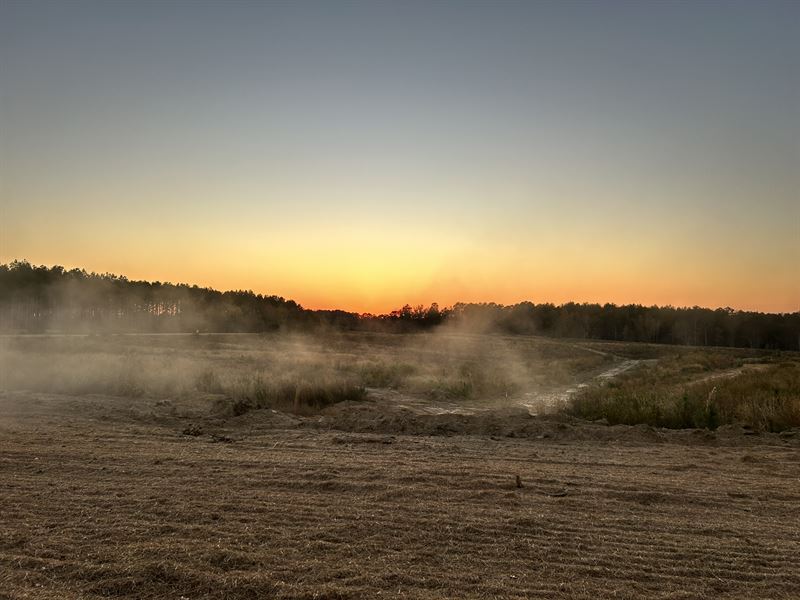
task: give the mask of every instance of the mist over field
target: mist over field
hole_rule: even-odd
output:
[[[307,590],[344,590],[356,597],[394,588],[403,570],[402,589],[412,596],[426,597],[427,581],[436,581],[435,598],[467,589],[476,597],[492,589],[520,599],[540,588],[571,597],[557,581],[492,579],[495,570],[543,565],[574,581],[589,576],[601,588],[634,579],[643,594],[692,586],[700,597],[730,576],[716,566],[692,567],[686,553],[727,561],[746,553],[753,557],[744,579],[729,579],[731,588],[756,598],[795,589],[795,569],[782,567],[797,559],[793,514],[800,421],[800,356],[795,352],[556,339],[460,330],[454,322],[429,332],[391,333],[356,331],[273,332],[258,334],[80,334],[0,335],[0,455],[8,478],[0,497],[4,534],[0,550],[0,580],[11,590],[79,590],[86,596],[154,597],[172,593],[207,598],[244,598],[274,594],[297,598]],[[691,580],[646,576],[653,564],[694,571]],[[482,558],[455,573],[438,558],[448,546],[457,556]],[[619,544],[627,566],[622,570],[602,564],[606,544]],[[507,550],[497,536],[551,550]],[[665,557],[663,535],[681,545],[678,559]],[[603,536],[606,541],[594,551],[585,540]],[[485,575],[469,583],[464,577],[480,567]],[[717,533],[734,524],[736,534]]]
[[[396,334],[332,332],[312,334],[275,333],[256,335],[162,335],[142,334],[116,335],[8,336],[0,339],[0,362],[3,366],[0,387],[10,390],[26,390],[73,395],[90,394],[155,398],[184,397],[199,394],[214,394],[233,399],[252,398],[284,388],[292,390],[288,399],[304,390],[342,390],[344,396],[331,401],[363,398],[366,388],[392,388],[433,400],[505,401],[558,385],[566,385],[576,371],[593,369],[611,360],[595,353],[553,343],[461,332],[454,328],[444,328],[433,333]]]
[[[423,413],[468,414],[495,409],[538,415],[562,414],[617,424],[712,428],[737,422],[764,431],[780,431],[800,424],[795,344],[800,342],[800,313],[770,315],[722,309],[522,303],[508,307],[495,304],[461,304],[451,307],[405,307],[384,315],[361,315],[339,311],[312,311],[284,298],[244,292],[221,292],[196,286],[130,281],[125,277],[35,266],[19,261],[0,266],[3,291],[0,295],[0,390],[73,396],[90,395],[180,403],[222,418],[267,409],[314,416],[335,405],[364,401]]]
[[[795,0],[656,2],[340,0],[264,1],[187,0],[0,0],[0,600],[361,600],[534,600],[797,600],[800,587],[800,103],[800,3]]]

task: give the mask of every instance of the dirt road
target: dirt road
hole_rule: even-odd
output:
[[[484,435],[426,436],[344,432],[268,411],[258,411],[223,422],[205,421],[187,436],[185,418],[166,419],[155,405],[126,407],[122,400],[50,397],[20,405],[20,397],[0,397],[0,598],[375,598],[797,598],[800,587],[800,461],[797,437],[653,433],[634,428],[604,428],[614,433],[598,437],[578,426],[536,425],[549,434],[522,439]]]
[[[568,404],[573,396],[581,390],[594,382],[608,381],[639,366],[651,366],[658,361],[652,360],[626,359],[609,353],[581,347],[580,351],[586,351],[612,358],[614,362],[609,366],[591,369],[577,375],[577,380],[570,384],[527,392],[523,392],[521,396],[496,400],[491,402],[462,400],[456,401],[434,400],[428,397],[414,396],[389,389],[368,389],[368,397],[389,409],[403,408],[420,415],[476,415],[494,411],[499,407],[523,409],[533,416],[553,413]],[[569,344],[572,348],[577,346]]]

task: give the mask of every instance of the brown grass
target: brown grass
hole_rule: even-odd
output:
[[[440,598],[796,598],[800,583],[800,526],[797,521],[800,430],[775,434],[724,426],[715,431],[665,431],[646,426],[603,426],[568,417],[535,418],[517,404],[468,402],[567,384],[607,370],[611,357],[568,344],[525,338],[344,335],[319,340],[268,336],[206,336],[4,341],[0,378],[0,599],[75,599]],[[739,354],[682,353],[679,349],[601,389],[641,389],[642,377],[670,393],[695,392],[699,398],[750,398],[763,416],[776,390],[795,390],[798,371],[778,358],[756,364]],[[440,405],[467,410],[431,413],[431,398],[442,398]]]
[[[763,356],[754,362],[731,352],[709,350],[676,354],[660,359],[656,365],[644,367],[609,381],[598,382],[578,394],[567,408],[569,414],[591,420],[604,419],[613,424],[646,424],[659,427],[682,428],[714,428],[724,424],[742,424],[759,431],[781,431],[800,426],[800,358],[795,354]]]
[[[0,395],[4,419],[0,427],[0,596],[17,599],[172,598],[214,599],[403,597],[408,598],[793,598],[800,587],[800,531],[795,514],[800,497],[796,439],[784,436],[731,438],[727,443],[694,436],[612,443],[557,437],[559,426],[545,439],[493,439],[485,436],[413,437],[307,429],[317,420],[287,422],[279,413],[260,411],[221,421],[205,417],[202,435],[181,435],[188,419],[164,416],[131,418],[124,400],[107,401],[93,409],[79,398],[28,395],[23,397]],[[226,436],[233,443],[212,443]],[[744,452],[737,439],[749,443]]]

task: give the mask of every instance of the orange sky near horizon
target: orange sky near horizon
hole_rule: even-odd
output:
[[[785,285],[793,274],[774,270],[769,277],[758,273],[758,285],[749,288],[731,281],[727,273],[709,273],[702,267],[667,276],[662,265],[620,261],[611,271],[603,270],[602,261],[547,266],[533,262],[512,261],[498,265],[482,259],[479,253],[465,254],[459,260],[409,263],[403,270],[391,266],[408,256],[374,256],[335,267],[328,266],[321,256],[297,258],[297,262],[271,266],[264,262],[243,263],[228,267],[224,263],[186,262],[174,264],[161,260],[148,264],[135,257],[106,257],[76,256],[67,260],[56,260],[47,254],[9,255],[2,253],[0,263],[23,257],[34,264],[54,265],[125,275],[128,279],[195,284],[222,290],[250,289],[257,293],[280,295],[311,309],[338,309],[360,313],[384,314],[408,304],[413,306],[435,302],[444,307],[460,302],[492,302],[509,305],[524,301],[562,303],[573,301],[624,304],[720,307],[778,313],[800,311],[800,285]],[[307,262],[320,262],[319,270],[312,270]],[[738,277],[744,271],[734,268]]]

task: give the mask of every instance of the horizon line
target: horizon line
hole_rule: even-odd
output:
[[[480,305],[493,305],[503,308],[517,306],[521,304],[550,305],[561,307],[572,304],[577,305],[587,305],[623,307],[638,307],[681,310],[689,310],[696,309],[716,311],[720,310],[731,311],[735,313],[753,313],[767,315],[790,315],[800,313],[800,307],[796,310],[777,312],[728,306],[719,306],[659,304],[649,304],[633,301],[620,303],[605,301],[570,300],[561,303],[548,300],[523,299],[510,303],[491,301],[459,301],[441,305],[435,300],[424,303],[414,303],[406,302],[401,306],[379,312],[355,310],[338,307],[329,308],[317,306],[312,308],[286,295],[256,291],[251,288],[237,288],[221,289],[211,285],[156,279],[132,279],[121,273],[90,271],[82,267],[68,268],[60,264],[55,263],[49,266],[45,264],[35,264],[25,259],[15,259],[8,262],[0,262],[0,267],[10,267],[14,264],[25,264],[34,269],[42,268],[50,270],[59,267],[67,273],[77,271],[89,276],[123,279],[132,283],[139,283],[194,287],[220,293],[248,293],[265,297],[273,297],[296,303],[301,309],[314,312],[339,311],[363,317],[386,317],[405,308],[430,307],[435,303],[442,311],[450,310],[459,305],[471,306]]]

